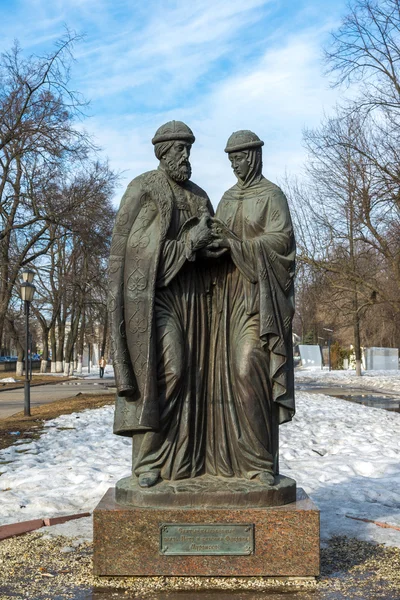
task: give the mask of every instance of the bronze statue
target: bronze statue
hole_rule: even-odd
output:
[[[241,130],[231,135],[225,148],[238,182],[225,193],[217,209],[214,231],[217,246],[229,251],[220,261],[212,302],[212,344],[210,358],[206,472],[216,476],[251,479],[256,478],[267,485],[274,485],[274,477],[278,472],[278,425],[291,419],[294,413],[294,391],[291,328],[294,306],[295,241],[287,201],[282,190],[262,176],[262,141],[251,131]]]
[[[198,490],[212,490],[221,478],[254,480],[250,487],[276,490],[278,467],[278,424],[290,420],[294,413],[294,394],[291,326],[294,309],[293,292],[295,245],[292,225],[286,199],[281,190],[262,176],[262,141],[251,131],[238,131],[229,138],[226,149],[238,182],[223,196],[214,219],[212,206],[205,192],[190,181],[190,151],[195,139],[191,130],[183,122],[171,121],[158,129],[152,141],[160,167],[133,179],[123,196],[113,232],[109,270],[111,335],[117,391],[114,432],[133,438],[133,477],[118,481],[117,490],[121,498],[134,498],[128,490],[151,487],[160,482],[156,489],[163,489],[164,483],[196,478]],[[286,477],[291,493],[283,502],[292,501],[296,483]]]
[[[206,396],[209,330],[208,313],[210,277],[199,252],[212,242],[212,233],[209,224],[213,209],[205,192],[190,181],[191,171],[189,156],[195,138],[189,127],[180,121],[171,121],[160,127],[152,140],[156,156],[160,161],[158,169],[138,176],[129,185],[122,199],[113,232],[109,268],[111,335],[117,391],[114,433],[133,437],[133,471],[142,487],[154,486],[159,479],[175,480],[195,477],[204,471],[206,423]]]

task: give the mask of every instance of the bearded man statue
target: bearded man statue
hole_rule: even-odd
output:
[[[287,201],[282,190],[262,176],[262,141],[251,131],[242,130],[232,134],[225,148],[238,182],[225,193],[218,207],[214,224],[215,244],[227,251],[221,258],[213,294],[211,359],[210,364],[206,472],[212,475],[258,480],[267,486],[273,486],[279,471],[278,460],[278,425],[291,419],[294,413],[294,391],[291,323],[294,312],[295,241]]]
[[[109,269],[109,305],[113,359],[117,389],[114,429],[115,434],[133,437],[133,478],[142,487],[154,486],[160,479],[173,480],[196,477],[204,470],[205,442],[205,407],[208,339],[209,335],[208,310],[210,281],[205,263],[200,254],[213,239],[208,224],[213,211],[206,193],[190,181],[191,171],[189,156],[195,138],[188,125],[172,120],[159,128],[152,141],[159,164],[158,169],[140,175],[130,183],[122,199],[113,231]]]

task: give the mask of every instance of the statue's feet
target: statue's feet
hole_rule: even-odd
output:
[[[270,487],[274,485],[275,481],[275,477],[274,477],[273,473],[272,473],[266,471],[262,472],[258,475],[258,478],[261,483]]]
[[[153,471],[155,470],[146,472],[140,474],[138,479],[139,481],[139,486],[145,488],[154,486],[157,482],[160,476],[160,472],[158,471]]]

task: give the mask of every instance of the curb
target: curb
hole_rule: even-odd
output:
[[[34,387],[50,385],[55,385],[60,384],[68,380],[63,380],[63,381],[56,382],[58,381],[53,382],[53,381],[33,383],[31,381],[30,387]],[[13,387],[0,387],[0,392],[13,391],[19,389],[24,389],[24,385],[16,385]]]
[[[0,526],[0,540],[2,540],[34,531],[43,527],[46,527],[64,523],[71,520],[76,520],[82,518],[91,516],[90,512],[76,514],[58,517],[31,520],[7,525]]]

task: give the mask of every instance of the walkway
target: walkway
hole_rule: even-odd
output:
[[[114,390],[114,380],[113,376],[105,374],[103,379],[91,376],[77,379],[73,379],[59,383],[34,386],[31,387],[31,407],[35,407],[55,401],[72,397],[82,394],[89,394],[100,395]],[[23,410],[24,406],[24,389],[5,390],[0,391],[0,419],[10,416]]]

